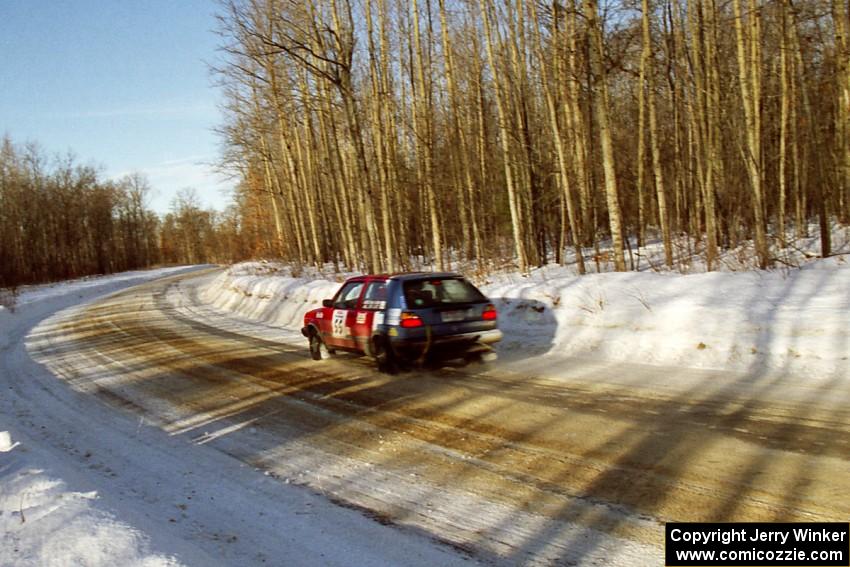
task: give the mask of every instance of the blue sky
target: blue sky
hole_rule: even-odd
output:
[[[219,142],[212,130],[220,121],[216,92],[206,64],[217,57],[213,0],[0,0],[0,136],[7,134],[17,143],[36,141],[50,154],[72,151],[81,163],[99,166],[105,177],[116,177],[136,170],[147,175],[155,190],[149,204],[157,211],[166,212],[175,193],[185,187],[194,187],[205,205],[221,209],[226,205],[232,182],[216,175],[208,164],[217,160]]]

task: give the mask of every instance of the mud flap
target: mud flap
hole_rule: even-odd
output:
[[[488,344],[481,343],[479,342],[469,349],[465,355],[464,358],[469,361],[493,362],[498,359],[498,355],[494,348]]]

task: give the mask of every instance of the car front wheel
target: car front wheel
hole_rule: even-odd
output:
[[[326,347],[318,332],[314,331],[310,334],[309,341],[309,348],[312,359],[317,361],[329,358],[332,353],[332,351]]]

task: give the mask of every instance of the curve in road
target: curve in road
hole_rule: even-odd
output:
[[[305,346],[256,327],[249,333],[226,324],[197,300],[197,287],[207,281],[194,275],[145,284],[43,322],[29,337],[29,352],[74,388],[127,411],[186,443],[208,445],[283,482],[304,485],[381,522],[424,533],[484,560],[499,563],[557,563],[658,564],[665,521],[744,521],[845,520],[850,504],[849,455],[850,412],[835,397],[842,384],[827,382],[781,395],[786,380],[767,376],[723,376],[675,371],[638,385],[616,373],[639,372],[629,364],[610,367],[608,376],[578,367],[558,373],[557,360],[516,362],[509,366],[445,368],[390,377],[375,372],[367,360],[347,355],[318,363],[309,359]]]

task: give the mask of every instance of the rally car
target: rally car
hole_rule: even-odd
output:
[[[312,359],[319,360],[339,350],[361,353],[374,358],[382,371],[394,372],[401,363],[423,360],[433,354],[491,359],[495,356],[490,346],[502,339],[502,333],[498,328],[496,308],[479,290],[460,275],[452,273],[406,273],[390,275],[370,275],[354,277],[347,280],[332,299],[325,299],[321,307],[305,313],[302,334],[308,339]]]

